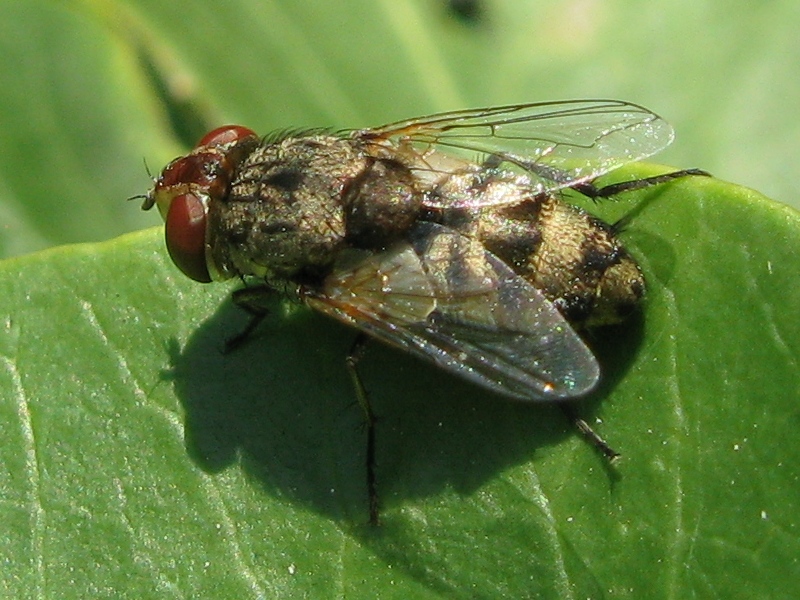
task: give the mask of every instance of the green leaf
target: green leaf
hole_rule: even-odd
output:
[[[771,597],[796,595],[800,572],[798,465],[800,298],[795,289],[800,222],[797,214],[747,190],[706,178],[690,178],[597,206],[608,219],[636,211],[624,237],[645,270],[650,289],[641,322],[599,333],[593,342],[606,372],[603,388],[582,410],[600,419],[596,427],[624,457],[611,468],[570,427],[554,407],[506,402],[396,351],[375,344],[361,364],[378,416],[377,461],[383,525],[367,527],[364,430],[343,361],[353,332],[301,307],[280,304],[253,342],[231,355],[220,352],[225,338],[241,330],[248,319],[226,299],[232,286],[194,284],[180,275],[164,253],[161,230],[152,229],[100,244],[68,246],[0,263],[2,424],[3,580],[9,595],[88,597],[98,591],[133,597],[172,594],[197,597],[601,597]],[[655,170],[639,164],[623,176],[647,176]]]
[[[0,112],[4,117],[0,148],[0,255],[9,256],[64,242],[99,240],[153,223],[124,201],[148,184],[143,158],[156,166],[174,155],[177,147],[162,141],[160,151],[152,151],[165,136],[156,126],[153,116],[157,110],[134,56],[92,17],[69,10],[60,3],[31,0],[24,2],[2,2],[3,16],[0,26]]]
[[[576,436],[556,408],[508,403],[386,347],[373,346],[361,366],[378,415],[378,474],[384,525],[366,527],[363,425],[343,363],[353,332],[303,309],[279,304],[256,341],[230,356],[219,352],[226,337],[241,330],[247,319],[227,300],[230,286],[202,286],[183,279],[165,256],[160,227],[96,245],[67,246],[1,263],[0,494],[4,501],[0,589],[6,597],[481,597],[798,597],[799,474],[797,214],[750,191],[717,181],[693,178],[591,208],[609,220],[636,211],[624,237],[646,272],[650,292],[640,321],[596,334],[592,341],[604,369],[604,386],[582,409],[624,459],[612,469]],[[444,109],[574,97],[619,97],[653,107],[675,125],[679,137],[667,160],[761,187],[780,199],[796,202],[797,95],[797,2],[711,7],[701,4],[589,4],[486,1],[481,19],[469,26],[451,19],[446,2],[354,0],[348,3],[245,0],[172,3],[147,0],[2,2],[0,81],[0,255],[8,256],[67,242],[102,240],[156,221],[126,200],[150,185],[143,161],[155,172],[210,125],[239,121],[260,131],[299,126],[361,127]],[[638,165],[615,177],[650,175],[650,167]]]

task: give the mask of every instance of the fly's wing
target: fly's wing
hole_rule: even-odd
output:
[[[400,122],[373,129],[354,132],[352,137],[362,140],[378,154],[387,151],[401,155],[416,171],[429,172],[428,179],[434,179],[435,174],[448,174],[475,164],[487,164],[525,175],[535,193],[546,193],[592,180],[621,166],[653,155],[670,144],[674,136],[671,126],[649,110],[637,105],[615,100],[577,100],[552,103],[525,104],[449,112]],[[498,203],[496,199],[485,198],[486,203]]]
[[[385,341],[431,361],[449,371],[501,394],[524,400],[553,400],[577,397],[590,391],[599,380],[599,367],[591,352],[552,304],[537,290],[477,242],[440,225],[421,223],[416,226],[410,240],[379,254],[366,254],[338,268],[327,280],[322,292],[305,296],[309,305]]]

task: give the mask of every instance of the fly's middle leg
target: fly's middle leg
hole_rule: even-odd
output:
[[[346,366],[354,386],[356,398],[364,413],[367,438],[366,457],[366,478],[369,512],[369,524],[374,525],[379,525],[379,505],[376,480],[375,441],[375,424],[376,420],[364,385],[357,368],[358,363],[362,357],[369,338],[363,334],[358,334],[346,358]]]

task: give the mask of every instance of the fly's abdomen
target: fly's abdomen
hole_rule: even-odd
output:
[[[644,294],[644,279],[638,266],[619,241],[609,225],[581,210],[548,195],[538,195],[513,205],[482,211],[475,224],[473,232],[489,250],[541,291],[551,300],[568,321],[577,327],[590,327],[621,322],[636,308]]]
[[[616,237],[608,224],[575,207],[549,198],[540,214],[542,241],[531,259],[531,274],[534,284],[544,291],[566,318],[575,325],[590,327],[621,322],[635,310],[644,294],[645,286],[643,276],[638,266]]]

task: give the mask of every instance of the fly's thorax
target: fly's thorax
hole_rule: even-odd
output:
[[[616,237],[610,225],[580,209],[563,202],[554,195],[530,195],[517,204],[470,212],[455,212],[446,219],[445,224],[478,238],[485,247],[542,292],[572,324],[578,327],[591,327],[621,322],[638,306],[644,294],[644,278],[638,266]]]
[[[221,275],[253,275],[273,279],[292,279],[326,273],[334,261],[337,251],[343,246],[346,233],[345,214],[342,199],[345,188],[364,171],[369,162],[350,140],[324,135],[311,135],[302,137],[290,137],[263,144],[252,152],[241,164],[231,183],[230,191],[226,198],[210,207],[208,244],[213,268]]]
[[[358,248],[371,249],[383,249],[402,238],[419,218],[423,197],[419,182],[408,167],[399,161],[391,158],[373,158],[359,176],[352,180],[346,188],[343,198],[347,239],[348,243]]]

